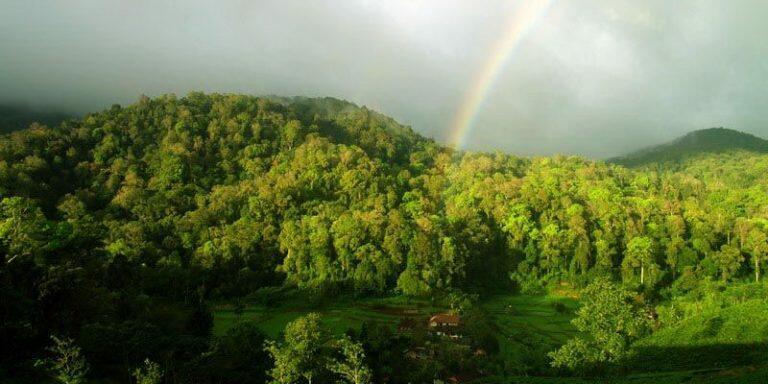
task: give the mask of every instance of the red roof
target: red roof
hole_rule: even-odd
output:
[[[459,325],[460,321],[460,315],[442,314],[434,314],[429,321],[431,325],[433,323],[440,324]]]

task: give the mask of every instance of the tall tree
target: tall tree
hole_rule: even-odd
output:
[[[51,336],[53,343],[48,350],[52,353],[52,357],[41,363],[52,371],[57,381],[63,384],[81,384],[86,382],[86,376],[89,371],[89,365],[82,353],[80,347],[76,345],[72,339]]]
[[[739,248],[730,244],[724,244],[718,252],[714,253],[712,257],[714,262],[721,274],[722,281],[728,281],[738,270],[744,260],[744,257]]]
[[[760,281],[761,273],[761,266],[768,252],[768,237],[765,232],[760,227],[754,226],[749,232],[747,240],[747,245],[751,254],[756,283]]]
[[[362,344],[354,341],[346,335],[337,341],[337,346],[343,358],[342,360],[332,359],[327,366],[329,370],[341,376],[346,383],[353,384],[367,384],[371,382],[372,374],[365,361],[365,353]]]
[[[640,268],[640,284],[645,284],[647,270],[656,270],[657,266],[654,259],[653,243],[651,239],[645,236],[640,236],[631,239],[628,244],[622,265],[625,270]]]
[[[286,324],[283,342],[279,343],[272,341],[267,342],[265,348],[274,361],[274,366],[269,372],[273,384],[290,384],[298,382],[301,377],[311,384],[316,377],[321,374],[322,362],[320,351],[325,338],[320,322],[320,316],[314,312]]]

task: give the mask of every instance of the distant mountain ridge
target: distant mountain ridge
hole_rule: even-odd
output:
[[[642,149],[623,156],[612,158],[607,161],[627,166],[639,166],[651,163],[679,161],[689,156],[704,153],[715,153],[736,150],[744,150],[753,152],[768,153],[768,141],[751,134],[727,128],[709,128],[690,132],[670,142],[663,144]]]

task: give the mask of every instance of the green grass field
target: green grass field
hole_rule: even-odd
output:
[[[512,378],[486,378],[479,381],[490,383],[657,383],[768,383],[768,369],[762,363],[765,358],[750,365],[735,361],[727,365],[715,365],[702,358],[702,353],[724,362],[723,353],[744,357],[743,350],[718,350],[709,348],[725,345],[725,349],[744,344],[751,340],[768,340],[768,319],[764,318],[768,311],[764,301],[749,300],[725,309],[703,313],[699,317],[682,322],[677,326],[662,330],[637,344],[638,352],[641,348],[643,357],[632,363],[643,365],[646,369],[628,369],[637,373],[622,378],[594,380],[574,378],[518,377]],[[570,322],[579,303],[574,299],[555,295],[531,296],[507,294],[488,297],[477,304],[490,316],[497,333],[501,357],[511,371],[526,374],[538,364],[547,364],[546,353],[557,348],[575,335],[576,331]],[[232,304],[219,304],[214,307],[214,335],[222,335],[238,321],[254,321],[269,338],[277,338],[287,323],[310,312],[321,313],[322,322],[331,333],[340,334],[351,328],[358,329],[366,320],[388,324],[394,329],[403,317],[417,317],[426,319],[430,314],[446,310],[427,300],[415,300],[398,297],[356,299],[343,296],[324,306],[310,305],[295,298],[274,307],[247,305],[240,316],[235,315]],[[695,364],[699,359],[706,364]],[[673,360],[670,355],[679,355]]]
[[[425,317],[445,309],[432,305],[428,300],[411,300],[401,297],[355,299],[342,297],[330,304],[321,306],[309,305],[298,300],[292,300],[275,307],[268,307],[248,305],[241,315],[237,317],[231,304],[221,304],[214,306],[214,335],[222,335],[238,321],[251,321],[257,324],[266,335],[271,338],[277,338],[287,323],[311,312],[320,313],[323,325],[334,334],[340,334],[349,329],[359,329],[362,324],[367,321],[373,321],[388,324],[395,328],[403,316]]]
[[[546,359],[546,353],[557,348],[574,335],[576,331],[570,322],[573,318],[573,313],[578,304],[574,299],[558,296],[497,295],[480,303],[493,318],[494,322],[498,327],[500,352],[505,361],[522,361],[534,359]],[[561,303],[563,310],[558,311],[555,307],[555,303]]]
[[[630,362],[632,370],[645,370],[649,367],[662,371],[666,370],[715,368],[726,369],[733,367],[764,364],[768,362],[768,303],[763,299],[752,299],[723,308],[705,310],[697,316],[683,320],[679,323],[662,329],[635,344],[635,356]]]
[[[763,384],[768,382],[768,367],[743,367],[737,369],[718,371],[705,371],[667,372],[655,374],[639,375],[631,375],[626,377],[610,378],[594,378],[556,377],[488,377],[477,380],[472,384],[605,384],[706,384]]]
[[[214,305],[214,335],[222,335],[238,321],[253,321],[270,337],[277,337],[286,324],[298,317],[311,312],[318,312],[322,317],[323,323],[334,333],[342,333],[350,328],[359,328],[364,321],[374,321],[389,324],[395,327],[402,317],[409,316],[428,317],[430,314],[446,310],[426,300],[417,300],[400,297],[389,297],[385,298],[366,298],[362,299],[342,298],[324,306],[310,306],[295,299],[272,308],[253,305],[246,306],[241,315],[236,315],[232,305],[226,303]],[[559,345],[573,335],[574,330],[571,325],[572,313],[577,305],[576,301],[568,298],[552,296],[528,296],[511,294],[494,296],[479,303],[493,318],[499,328],[501,341],[513,341],[523,338],[523,333],[532,335],[550,345]],[[553,305],[557,302],[563,303],[568,313],[559,313]]]
[[[512,370],[527,374],[532,366],[547,364],[546,353],[558,347],[576,332],[570,323],[577,303],[574,299],[556,296],[530,296],[509,294],[489,297],[477,304],[490,316],[498,336],[499,351],[504,361],[510,362]],[[426,300],[414,300],[399,297],[356,299],[340,298],[325,306],[312,306],[295,298],[273,308],[251,305],[247,306],[240,316],[236,315],[231,304],[219,304],[214,307],[214,335],[222,335],[238,321],[253,321],[270,338],[277,338],[287,323],[310,312],[318,312],[326,328],[334,334],[340,334],[351,328],[358,329],[365,321],[373,321],[390,325],[394,330],[403,317],[415,317],[425,320],[431,314],[447,310]],[[561,303],[560,311],[555,307],[555,303]]]

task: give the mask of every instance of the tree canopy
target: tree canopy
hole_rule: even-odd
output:
[[[684,289],[689,282],[704,278],[760,280],[768,255],[768,155],[738,150],[690,156],[674,163],[635,169],[573,156],[523,158],[501,153],[466,152],[443,146],[375,111],[333,98],[286,98],[193,93],[186,96],[143,97],[131,106],[116,106],[53,126],[38,125],[0,136],[0,280],[3,305],[15,310],[3,312],[4,340],[11,344],[28,343],[30,351],[43,351],[48,335],[79,336],[84,353],[99,357],[108,341],[125,346],[93,366],[121,363],[137,367],[147,358],[158,361],[187,347],[160,341],[183,335],[202,341],[210,334],[211,319],[205,299],[239,297],[263,287],[287,285],[324,294],[346,290],[361,294],[400,293],[415,297],[460,289],[471,292],[505,288],[535,291],[548,282],[568,282],[581,286],[601,276],[648,290]],[[165,321],[159,307],[176,314],[174,323]],[[3,353],[4,362],[24,358]]]

